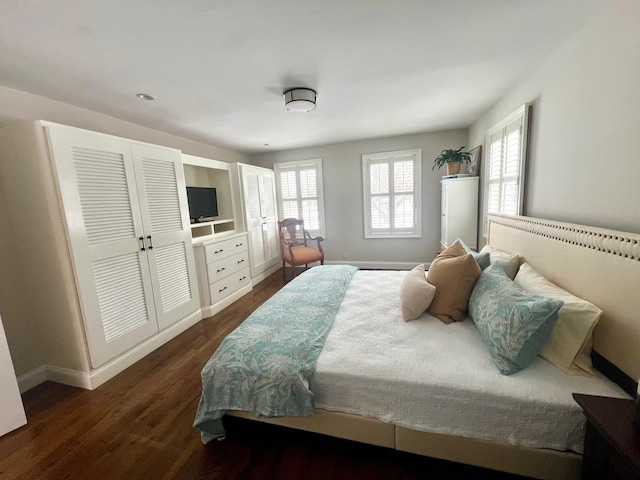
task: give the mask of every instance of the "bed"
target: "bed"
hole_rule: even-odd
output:
[[[228,409],[227,414],[340,437],[395,449],[538,478],[579,478],[584,421],[580,410],[571,398],[571,392],[625,397],[625,391],[599,374],[595,377],[568,375],[541,358],[535,358],[527,368],[513,375],[499,375],[472,319],[446,325],[427,315],[406,323],[399,319],[398,288],[407,272],[373,272],[355,273],[342,297],[329,300],[339,305],[325,341],[320,342],[317,362],[307,384],[314,404],[309,408],[302,397],[295,400],[303,407],[293,417],[288,410],[263,410],[277,418],[255,417],[250,408]],[[593,347],[598,357],[610,362],[628,388],[640,375],[640,321],[635,317],[640,308],[640,298],[628,295],[628,285],[640,285],[640,235],[526,217],[490,216],[487,243],[497,250],[513,253],[553,283],[600,307],[603,312],[593,333]],[[203,432],[208,428],[201,419],[195,422]],[[459,361],[465,349],[475,353]],[[503,393],[509,391],[511,395],[505,405]],[[306,390],[302,387],[294,386],[290,391]]]

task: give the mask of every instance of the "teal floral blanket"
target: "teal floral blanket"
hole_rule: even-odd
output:
[[[249,411],[263,417],[296,416],[310,416],[315,414],[314,396],[309,387],[309,381],[315,370],[316,362],[349,284],[358,268],[342,265],[313,267],[294,279],[260,307],[230,334],[226,337],[201,371],[203,389],[193,426],[200,430],[203,443],[207,443],[215,438],[223,440],[225,433],[221,418],[229,410]]]

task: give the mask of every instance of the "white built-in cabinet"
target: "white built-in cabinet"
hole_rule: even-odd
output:
[[[442,179],[441,184],[441,248],[447,248],[458,238],[462,239],[471,249],[477,249],[478,190],[479,177],[463,177],[461,178]]]
[[[191,225],[193,247],[197,272],[202,312],[204,317],[210,317],[252,290],[252,282],[249,264],[249,244],[247,234],[243,230],[243,222],[236,219],[236,204],[240,203],[239,199],[234,199],[234,193],[240,189],[233,189],[230,170],[238,168],[234,164],[183,154],[185,181],[188,186],[215,187],[217,192],[219,216],[210,222],[196,223]]]
[[[279,268],[281,258],[280,253],[277,225],[277,216],[275,182],[275,175],[273,170],[244,164],[236,164],[237,182],[240,186],[241,212],[245,229],[248,235],[250,267],[251,275],[254,283],[262,279]]]
[[[10,211],[13,216],[16,242],[30,243],[32,248],[19,247],[26,280],[34,292],[29,298],[33,303],[35,328],[41,328],[48,364],[57,380],[92,389],[202,318],[193,253],[181,153],[176,150],[46,122],[34,122],[4,130],[0,136],[0,147],[7,163],[3,171]]]

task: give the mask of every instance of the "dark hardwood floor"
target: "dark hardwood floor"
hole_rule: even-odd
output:
[[[0,479],[335,479],[515,479],[519,477],[309,433],[233,418],[226,420],[228,439],[203,446],[198,432],[192,425],[201,389],[199,372],[224,336],[283,285],[282,274],[281,270],[256,286],[252,292],[212,318],[205,319],[94,391],[90,391],[48,382],[33,389],[23,395],[28,421],[27,425],[0,438]]]

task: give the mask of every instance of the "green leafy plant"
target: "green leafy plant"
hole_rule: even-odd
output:
[[[432,169],[433,170],[437,167],[438,169],[444,165],[454,162],[460,162],[467,163],[471,160],[471,156],[470,152],[464,151],[465,145],[456,150],[452,149],[447,149],[443,150],[440,154],[435,160]]]

